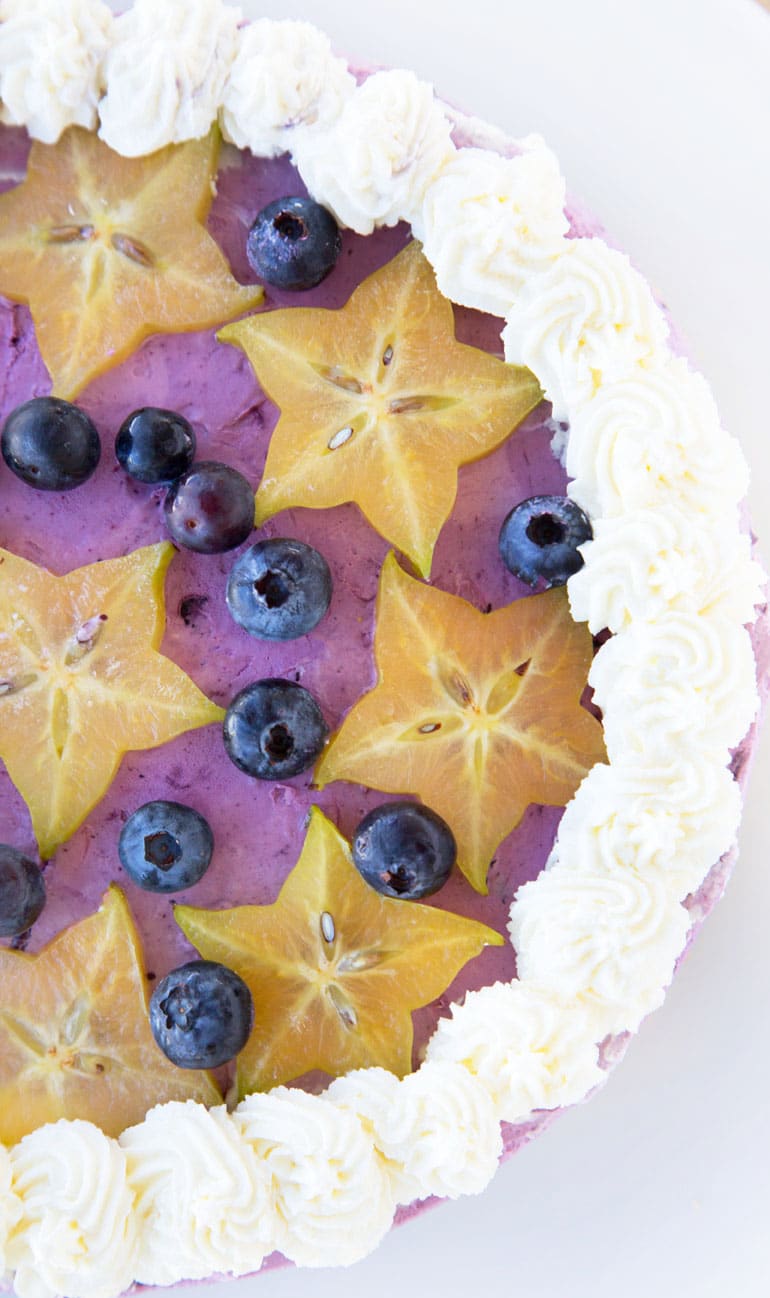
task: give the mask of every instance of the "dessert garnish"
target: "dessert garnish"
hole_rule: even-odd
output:
[[[218,339],[241,346],[266,392],[282,412],[271,439],[264,474],[256,495],[257,526],[285,507],[324,508],[354,500],[377,531],[407,556],[423,576],[429,574],[435,541],[455,502],[458,466],[484,456],[502,442],[542,397],[534,375],[455,339],[453,307],[437,290],[434,273],[416,241],[361,283],[341,310],[295,307],[257,314],[219,330]]]
[[[5,422],[0,440],[3,459],[14,474],[28,485],[40,490],[53,491],[68,491],[80,486],[94,473],[100,459],[101,445],[97,429],[87,414],[69,402],[53,397],[36,397],[15,408]]]
[[[327,739],[328,729],[319,705],[311,693],[297,683],[280,678],[269,678],[247,684],[231,701],[224,719],[224,742],[226,752],[235,765],[245,773],[255,778],[281,781],[302,773],[314,764]]]
[[[255,307],[262,299],[262,287],[239,285],[205,224],[213,195],[219,145],[218,132],[137,159],[118,156],[93,133],[73,126],[54,145],[32,144],[25,180],[0,197],[0,294],[30,306],[41,356],[51,376],[55,394],[71,399],[94,377],[124,360],[147,336],[159,332],[183,332],[211,327]]]
[[[173,482],[189,469],[193,461],[196,447],[195,433],[189,421],[177,412],[158,407],[142,407],[132,412],[122,423],[115,440],[115,453],[118,461],[127,473],[137,481],[152,484]]]
[[[150,1000],[150,1026],[156,1042],[165,1055],[180,1068],[193,1069],[215,1068],[230,1061],[243,1049],[250,1035],[254,1018],[253,1001],[248,987],[238,974],[220,963],[196,959],[172,971],[158,984]]]
[[[229,576],[226,591],[227,606],[234,620],[255,638],[273,641],[282,641],[294,639],[311,631],[320,621],[328,609],[332,593],[332,577],[326,560],[314,547],[293,538],[268,538],[255,543],[235,561]]]
[[[43,875],[36,862],[10,844],[0,844],[0,938],[15,937],[27,931],[39,916],[44,908],[46,900],[46,891]]]
[[[507,568],[523,581],[534,587],[539,584],[544,589],[563,584],[583,566],[584,561],[579,547],[593,537],[590,520],[576,502],[563,495],[538,495],[519,502],[504,519],[499,536],[500,554]]]
[[[384,803],[370,811],[357,826],[351,844],[353,862],[366,882],[384,895],[405,900],[415,900],[436,893],[448,879],[457,856],[456,842],[451,830],[444,820],[428,807],[409,801]]]
[[[125,751],[153,748],[186,731],[222,719],[225,711],[207,699],[181,668],[158,652],[164,630],[164,575],[175,550],[166,542],[139,549],[124,557],[93,563],[59,577],[8,551],[0,550],[0,756],[28,807],[41,856],[47,859],[70,837],[107,790]]]
[[[0,948],[0,1141],[9,1147],[35,1128],[60,1118],[89,1120],[116,1137],[125,1127],[139,1121],[155,1103],[191,1099],[210,1105],[221,1102],[219,1092],[206,1072],[186,1073],[171,1065],[157,1046],[150,1031],[141,947],[127,902],[120,889],[111,884],[98,911],[69,926],[36,955]]]
[[[402,1077],[411,1071],[413,1031],[410,1012],[440,996],[467,961],[488,945],[502,945],[502,936],[482,924],[427,905],[410,905],[381,895],[365,883],[353,865],[348,843],[317,807],[312,809],[301,857],[272,905],[238,907],[220,912],[177,905],[174,914],[184,933],[205,958],[220,961],[240,974],[250,988],[255,1006],[255,1028],[237,1063],[239,1094],[287,1082],[315,1068],[336,1076],[355,1067],[381,1066]]]
[[[319,761],[315,777],[319,788],[340,778],[392,793],[415,794],[447,821],[457,841],[458,865],[476,890],[486,893],[486,877],[496,847],[520,820],[529,803],[564,806],[593,763],[605,759],[601,725],[580,703],[592,657],[592,639],[587,627],[571,620],[566,592],[560,588],[532,595],[485,615],[457,596],[431,587],[405,574],[391,551],[383,565],[377,599],[375,646],[378,684],[355,704]]]
[[[245,541],[253,528],[254,498],[252,490],[246,478],[232,466],[215,461],[198,461],[178,477],[169,488],[164,504],[166,526],[174,541],[184,547],[203,554],[221,553],[237,547]]]
[[[118,844],[118,852],[122,866],[137,885],[148,891],[170,893],[189,888],[199,882],[210,865],[214,843],[212,831],[207,820],[194,808],[169,800],[156,800],[144,804],[131,814],[121,829]]]
[[[314,287],[326,277],[335,265],[341,249],[341,238],[336,221],[329,211],[309,197],[288,196],[273,201],[259,212],[248,233],[246,246],[247,258],[254,271],[264,282],[283,289],[300,290]]]

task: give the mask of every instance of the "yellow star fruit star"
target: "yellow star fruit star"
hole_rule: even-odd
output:
[[[112,1137],[143,1118],[150,1107],[171,1100],[195,1100],[212,1106],[222,1099],[209,1073],[175,1067],[155,1044],[149,1024],[145,978],[139,939],[122,890],[111,884],[98,911],[66,928],[36,956],[0,947],[0,1141],[9,1147],[35,1128],[61,1118],[90,1120]]]
[[[453,305],[438,292],[433,272],[418,243],[412,242],[396,257],[361,283],[342,309],[291,308],[262,313],[223,328],[216,336],[243,348],[264,390],[282,411],[271,439],[264,474],[256,496],[256,522],[258,526],[282,509],[298,506],[325,508],[354,500],[376,530],[407,556],[422,575],[429,575],[436,538],[454,506],[459,466],[485,456],[500,444],[543,396],[534,375],[455,339]]]
[[[281,1084],[316,1068],[336,1076],[350,1069],[379,1065],[402,1077],[411,1070],[413,1033],[411,1011],[439,997],[467,961],[488,945],[503,945],[503,937],[482,924],[427,905],[384,897],[364,882],[352,862],[348,843],[317,807],[312,809],[301,857],[272,905],[238,907],[218,912],[178,905],[174,911],[178,924],[204,958],[216,960],[235,970],[250,987],[255,1007],[255,1027],[237,1062],[239,1094]]]
[[[124,557],[91,564],[59,577],[5,550],[0,550],[0,757],[28,807],[41,856],[46,859],[71,835],[108,789],[124,752],[155,747],[186,731],[224,718],[224,711],[205,697],[183,670],[158,652],[165,625],[164,577],[175,548],[166,542],[140,549]]]
[[[168,147],[143,158],[127,159],[115,153],[93,133],[72,126],[55,145],[32,144],[25,180],[0,197],[0,294],[30,305],[40,352],[52,378],[54,394],[71,399],[94,377],[125,359],[147,336],[159,332],[180,332],[211,327],[255,307],[264,297],[260,286],[240,286],[205,224],[213,196],[219,143],[216,130],[203,139]]]
[[[605,758],[601,725],[580,703],[592,655],[592,640],[587,627],[572,620],[564,587],[523,598],[485,615],[460,598],[408,577],[390,552],[383,566],[377,600],[375,652],[379,683],[355,704],[320,760],[315,777],[319,788],[335,780],[351,781],[385,791],[415,794],[449,823],[458,844],[458,864],[476,891],[485,893],[489,865],[499,843],[518,824],[529,803],[564,806],[592,765]]]

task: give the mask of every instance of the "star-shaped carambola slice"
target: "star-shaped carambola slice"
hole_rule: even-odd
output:
[[[165,625],[164,576],[175,549],[166,542],[136,550],[125,557],[94,563],[59,577],[9,552],[0,549],[0,757],[28,807],[42,858],[48,858],[78,827],[109,787],[124,752],[155,747],[183,732],[224,718],[224,711],[209,700],[177,665],[158,652]]]
[[[432,1001],[445,990],[466,962],[488,945],[502,945],[503,937],[482,924],[430,906],[383,897],[365,883],[353,865],[348,844],[319,809],[313,807],[301,856],[273,904],[212,911],[177,905],[174,914],[184,933],[205,958],[216,960],[235,970],[248,984],[255,1003],[255,1027],[237,1063],[239,1094],[284,1083],[315,1068],[334,1075],[356,1068],[379,1065],[402,1077],[411,1070],[413,1031],[411,1011]]]
[[[145,973],[138,937],[124,893],[112,884],[97,912],[69,926],[36,956],[0,947],[0,1141],[9,1147],[42,1124],[64,1118],[89,1120],[113,1136],[142,1119],[151,1106],[167,1101],[193,1099],[212,1106],[222,1099],[209,1073],[178,1068],[169,1061],[153,1040],[148,1017]]]
[[[0,196],[0,294],[30,305],[40,352],[52,378],[54,394],[70,399],[94,377],[125,359],[150,333],[181,332],[211,327],[253,308],[264,296],[260,287],[239,285],[205,224],[214,191],[219,141],[217,133],[136,159],[122,158],[90,132],[72,126],[55,145],[32,144],[26,177],[20,185]]]
[[[335,780],[347,780],[390,792],[415,794],[449,823],[458,842],[458,864],[476,891],[486,892],[486,877],[496,847],[518,823],[528,804],[565,805],[593,763],[605,759],[601,725],[580,703],[592,655],[592,640],[586,625],[571,620],[565,588],[554,588],[485,615],[461,599],[415,580],[403,572],[391,552],[384,562],[378,594],[375,641],[378,684],[352,708],[315,770],[319,788]]]
[[[428,576],[436,539],[455,502],[458,466],[482,457],[500,444],[543,397],[533,374],[455,340],[453,307],[437,290],[434,273],[415,241],[381,269],[366,278],[342,309],[291,308],[262,313],[224,328],[217,337],[243,348],[261,384],[282,413],[271,440],[264,474],[256,496],[257,526],[282,509],[298,506],[322,508],[355,501],[373,526],[412,561],[418,571]]]

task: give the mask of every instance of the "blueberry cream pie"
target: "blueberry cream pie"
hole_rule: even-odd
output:
[[[112,1298],[131,1286],[252,1272],[281,1256],[303,1266],[346,1265],[367,1254],[411,1203],[483,1190],[501,1159],[603,1083],[628,1037],[662,1001],[680,956],[722,890],[734,853],[744,775],[768,672],[763,581],[742,516],[747,466],[644,279],[567,200],[556,159],[539,137],[511,140],[446,106],[412,72],[351,69],[318,30],[298,21],[252,21],[218,0],[143,0],[116,18],[100,0],[0,0],[0,1269],[22,1298]]]

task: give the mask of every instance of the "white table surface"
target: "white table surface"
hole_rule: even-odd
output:
[[[663,1009],[652,1017],[601,1095],[562,1116],[552,1129],[504,1166],[485,1195],[444,1205],[396,1231],[371,1258],[345,1271],[284,1271],[197,1289],[197,1298],[433,1298],[465,1298],[484,1292],[539,1298],[765,1298],[770,1290],[770,880],[766,807],[770,788],[770,726],[753,771],[737,873],[683,968]],[[770,16],[753,0],[344,0],[241,0],[247,14],[305,17],[326,29],[339,50],[359,60],[413,68],[452,101],[518,134],[539,130],[557,151],[571,189],[588,202],[661,292],[716,392],[727,426],[741,437],[753,467],[753,520],[770,562],[770,358]]]

